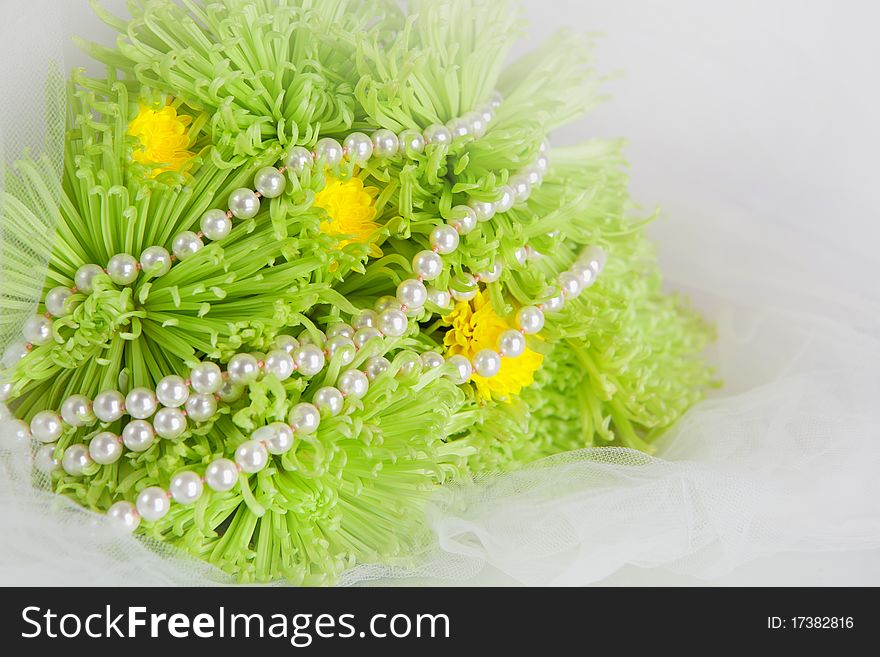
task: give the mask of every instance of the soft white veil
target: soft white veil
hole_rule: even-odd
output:
[[[445,490],[429,511],[438,544],[419,564],[362,566],[346,574],[343,584],[496,581],[527,584],[579,585],[599,582],[624,567],[661,568],[680,576],[713,579],[757,558],[794,553],[828,553],[832,563],[845,551],[880,549],[880,479],[875,475],[880,456],[880,285],[863,273],[865,245],[822,239],[728,204],[695,198],[678,219],[663,221],[656,230],[670,287],[685,292],[718,326],[718,342],[711,355],[727,385],[694,410],[666,437],[656,458],[623,449],[597,449],[559,455],[517,473],[491,477]],[[215,569],[159,546],[111,533],[99,518],[33,485],[28,472],[29,450],[6,429],[0,437],[0,581],[4,584],[205,584],[229,581]],[[50,139],[42,107],[48,90],[51,102],[60,103],[57,72],[63,71],[58,1],[40,0],[23,4],[5,18],[0,41],[0,151],[7,166],[26,148],[60,172],[61,144]],[[31,268],[44,267],[52,236],[52,214],[48,211],[29,239]],[[30,311],[24,304],[20,317],[3,319],[4,343]],[[0,285],[9,265],[0,260]]]

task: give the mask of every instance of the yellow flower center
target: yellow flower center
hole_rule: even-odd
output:
[[[443,339],[449,356],[459,354],[471,359],[482,349],[497,349],[498,341],[501,334],[512,327],[493,310],[487,291],[482,291],[471,302],[459,302],[448,316],[442,319],[450,328]],[[514,358],[503,358],[500,371],[495,377],[487,378],[474,374],[471,379],[475,385],[479,397],[488,400],[494,399],[509,400],[512,395],[518,395],[524,387],[531,385],[534,381],[534,374],[542,366],[543,356],[533,350],[527,349],[521,356]]]
[[[366,187],[361,179],[356,177],[343,181],[328,175],[324,189],[315,195],[314,206],[325,210],[329,218],[320,224],[321,231],[326,234],[345,237],[338,246],[341,248],[350,243],[366,243],[373,237],[380,226],[375,221],[377,212],[374,202],[379,190],[374,187]]]
[[[128,132],[139,140],[141,147],[134,150],[132,159],[151,168],[151,177],[166,171],[181,171],[194,154],[187,150],[189,143],[188,127],[192,119],[188,116],[179,116],[175,108],[169,105],[157,110],[141,104],[138,114],[130,124]]]

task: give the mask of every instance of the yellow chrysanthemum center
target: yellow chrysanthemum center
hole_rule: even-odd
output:
[[[180,116],[173,106],[168,105],[157,110],[141,104],[137,117],[130,123],[128,133],[139,140],[141,146],[133,151],[133,160],[151,167],[151,176],[167,171],[181,171],[194,154],[187,150],[189,143],[188,127],[192,119],[188,116]]]
[[[479,293],[471,302],[459,302],[448,316],[442,318],[450,327],[444,338],[448,356],[460,354],[471,360],[476,353],[483,349],[497,349],[498,341],[501,334],[512,327],[494,311],[486,291]],[[519,394],[524,387],[531,385],[534,381],[534,374],[542,365],[543,355],[527,348],[524,354],[515,358],[503,358],[500,371],[495,377],[487,378],[474,374],[471,379],[475,385],[478,396],[484,399],[509,400],[511,396]]]
[[[340,180],[328,175],[324,189],[315,195],[314,206],[323,209],[329,218],[321,223],[320,228],[323,233],[346,237],[339,243],[340,248],[353,242],[362,243],[369,241],[379,227],[375,220],[377,212],[374,202],[379,192],[378,188],[365,186],[362,180],[356,177],[346,180]]]

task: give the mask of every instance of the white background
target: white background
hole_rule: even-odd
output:
[[[662,218],[654,228],[666,269],[679,282],[688,276],[668,254],[684,242],[693,238],[709,262],[717,255],[692,233],[733,230],[743,217],[762,229],[737,236],[752,254],[779,261],[778,278],[793,270],[812,272],[797,284],[843,290],[857,286],[861,295],[880,302],[880,285],[875,282],[880,242],[880,139],[878,82],[880,3],[863,0],[740,0],[736,2],[697,0],[528,0],[524,3],[531,26],[523,51],[562,27],[598,33],[598,68],[604,73],[624,73],[606,86],[614,98],[583,121],[554,136],[554,142],[593,137],[627,137],[633,194],[648,212],[659,206]],[[726,584],[837,584],[880,583],[880,554],[874,553],[783,556],[743,567],[718,582]],[[62,2],[75,33],[105,40],[111,33],[97,25],[84,0]],[[693,583],[666,573],[628,569],[611,578],[608,583]],[[788,248],[761,251],[759,243],[776,230],[793,230],[798,237]],[[746,275],[750,263],[744,257],[740,269],[727,273],[730,278]],[[69,63],[84,64],[86,59],[69,48]],[[864,309],[866,322],[877,318],[873,307]],[[104,1],[109,8],[124,7],[123,1]]]

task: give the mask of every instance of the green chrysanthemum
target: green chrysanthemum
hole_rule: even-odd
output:
[[[226,208],[232,191],[250,187],[258,170],[279,164],[294,145],[313,148],[319,139],[380,130],[421,130],[472,111],[498,88],[505,98],[484,136],[408,150],[406,155],[286,172],[284,193],[262,198],[258,212],[155,278],[143,271],[131,287],[98,273],[91,294],[74,293],[68,315],[52,320],[53,340],[32,349],[15,368],[13,393],[15,414],[27,420],[75,395],[148,387],[206,360],[222,364],[245,352],[262,361],[281,335],[321,344],[338,325],[392,298],[400,282],[412,277],[414,255],[432,249],[431,231],[461,216],[467,200],[497,202],[499,189],[538,157],[546,134],[579,116],[597,100],[589,54],[579,39],[567,35],[503,70],[519,26],[508,2],[414,2],[407,15],[392,1],[230,0],[207,3],[150,0],[132,5],[130,22],[100,14],[121,33],[116,50],[87,43],[86,48],[109,67],[106,80],[72,76],[62,200],[45,289],[72,287],[78,267],[158,246],[172,252],[176,235],[198,230],[205,211]],[[326,413],[317,432],[297,434],[294,446],[226,492],[207,491],[192,505],[179,504],[137,531],[176,545],[247,581],[331,582],[352,565],[412,557],[431,544],[423,508],[444,482],[493,470],[512,469],[547,455],[592,445],[623,445],[645,450],[711,385],[711,373],[698,356],[711,334],[700,319],[663,291],[644,221],[632,214],[619,144],[597,141],[552,151],[552,167],[527,199],[465,234],[430,285],[462,294],[470,289],[468,275],[505,263],[500,277],[486,284],[479,301],[495,322],[512,324],[516,309],[546,300],[549,288],[589,244],[607,250],[609,261],[599,282],[548,318],[540,339],[528,341],[541,367],[500,399],[449,379],[449,369],[422,367],[421,353],[444,352],[450,327],[435,299],[408,311],[412,321],[403,337],[364,339],[357,349],[328,350],[328,366],[317,376],[265,377],[221,401],[213,418],[189,422],[184,433],[108,465],[88,464],[82,475],[56,474],[54,489],[99,512],[154,485],[166,491],[174,475],[188,470],[201,475],[214,459],[230,457],[260,427],[287,420],[290,410],[351,369],[370,369],[369,391],[363,399],[349,398],[340,413]],[[88,444],[99,431],[123,432],[122,420],[66,430],[55,446],[56,457],[71,445]],[[8,225],[27,226],[36,214],[26,198],[5,203]],[[4,281],[4,305],[27,298],[24,274]],[[524,243],[540,258],[521,259]]]

